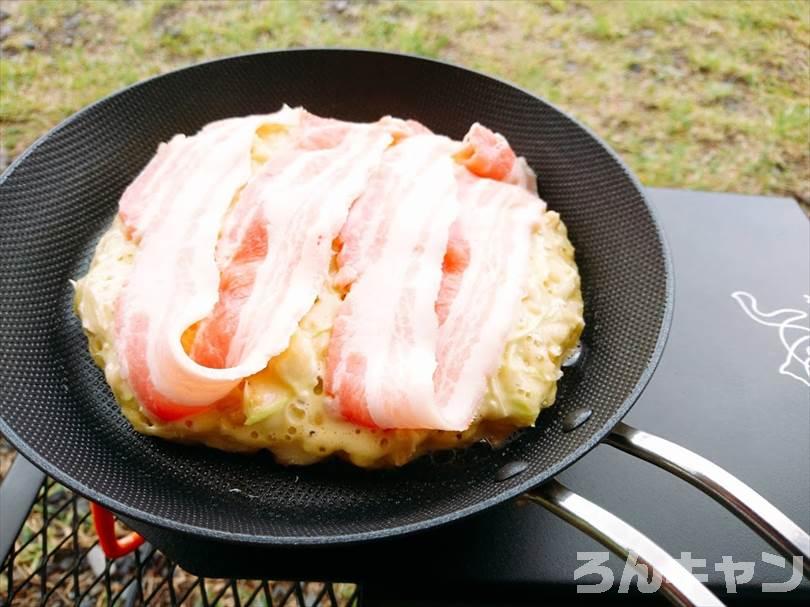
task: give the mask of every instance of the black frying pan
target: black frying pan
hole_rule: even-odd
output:
[[[0,431],[32,462],[79,493],[143,525],[213,541],[264,546],[346,543],[398,535],[461,518],[540,486],[589,451],[616,426],[641,393],[661,354],[670,320],[673,289],[669,263],[659,227],[637,181],[615,154],[586,128],[550,104],[509,84],[451,65],[409,56],[353,50],[299,50],[245,55],[190,67],[134,85],[79,112],[35,143],[0,177]],[[192,133],[211,120],[276,110],[281,104],[302,105],[316,114],[367,122],[386,114],[417,119],[437,132],[459,139],[476,120],[503,134],[539,175],[539,195],[565,218],[582,276],[586,312],[585,355],[562,378],[557,403],[539,417],[538,424],[498,451],[479,444],[448,457],[425,457],[398,470],[366,471],[335,461],[304,468],[277,466],[269,455],[236,455],[148,438],[132,431],[87,350],[86,340],[71,307],[72,291],[69,280],[85,273],[98,236],[112,220],[121,192],[154,154],[157,144],[177,133]],[[546,484],[533,496],[566,517],[585,514],[560,485]],[[665,584],[672,597],[705,601],[710,595],[698,585],[680,592]],[[565,432],[563,419],[584,406],[591,417],[576,429]],[[673,582],[682,574],[650,555],[649,559]],[[617,541],[618,527],[602,538],[616,548],[643,537]],[[602,511],[591,524],[607,521]],[[634,448],[630,434],[624,448]]]

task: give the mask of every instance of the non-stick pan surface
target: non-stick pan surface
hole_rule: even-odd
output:
[[[671,280],[662,237],[639,185],[619,159],[593,134],[549,103],[505,83],[459,67],[414,57],[366,51],[303,50],[253,54],[196,65],[132,86],[80,112],[37,141],[0,179],[0,431],[27,457],[51,475],[103,506],[148,523],[211,538],[259,544],[334,543],[388,536],[435,525],[489,507],[555,475],[593,447],[628,410],[648,380],[662,348],[670,316]],[[302,105],[317,114],[367,122],[386,114],[416,118],[437,132],[459,139],[476,120],[503,134],[538,173],[540,194],[568,225],[582,276],[586,306],[585,357],[580,366],[563,377],[557,404],[542,414],[537,425],[498,451],[481,444],[451,455],[442,454],[390,471],[365,471],[337,461],[303,468],[278,466],[268,454],[245,456],[147,438],[131,429],[87,351],[86,340],[73,313],[70,280],[85,272],[97,238],[114,216],[120,194],[155,152],[157,144],[178,132],[191,133],[213,119],[278,110],[281,104]],[[561,417],[580,406],[593,411],[590,421],[568,434],[561,429]],[[525,471],[500,483],[495,475],[504,464],[519,460],[529,463]]]

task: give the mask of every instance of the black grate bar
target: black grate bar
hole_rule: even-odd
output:
[[[21,457],[16,457],[0,487],[0,500],[3,510],[0,545],[4,552],[0,574],[0,605],[74,605],[81,607],[100,605],[120,607],[177,605],[215,607],[341,607],[358,605],[358,589],[354,585],[310,582],[278,582],[267,580],[215,580],[194,576],[166,558],[161,552],[146,543],[132,554],[112,561],[103,557],[93,528],[87,500],[45,476]]]

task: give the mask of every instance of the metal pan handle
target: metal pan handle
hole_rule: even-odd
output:
[[[675,559],[643,534],[614,515],[568,489],[557,480],[552,480],[528,492],[525,498],[542,506],[595,539],[623,558],[627,558],[631,552],[636,556],[637,563],[645,565],[652,574],[661,577],[660,592],[674,604],[684,606],[723,606],[722,602]]]
[[[810,536],[761,495],[718,465],[687,449],[660,437],[634,428],[620,422],[606,439],[608,444],[662,468],[687,481],[717,501],[752,528],[776,549],[789,558],[802,556],[804,575],[810,577]]]

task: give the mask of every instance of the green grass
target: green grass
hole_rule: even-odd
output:
[[[563,106],[606,138],[648,185],[785,195],[810,200],[810,1],[616,2],[513,1],[485,2],[325,2],[186,2],[159,0],[150,2],[4,1],[1,8],[9,13],[0,66],[0,126],[6,163],[42,133],[75,110],[131,82],[203,59],[263,49],[309,46],[355,46],[398,50],[451,60],[511,80]]]

